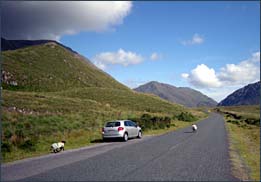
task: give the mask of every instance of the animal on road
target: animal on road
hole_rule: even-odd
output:
[[[59,152],[63,150],[64,152],[64,146],[66,142],[67,141],[60,141],[62,142],[54,143],[51,145],[51,150],[54,154],[55,153]]]
[[[197,132],[197,125],[195,124],[192,125],[192,130],[193,132]]]

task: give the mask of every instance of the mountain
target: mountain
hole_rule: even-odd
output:
[[[1,38],[1,51],[12,50],[14,50],[27,47],[30,46],[43,44],[48,43],[54,43],[59,45],[74,53],[78,53],[77,52],[68,47],[61,44],[56,41],[52,40],[7,40],[3,38]]]
[[[157,81],[153,81],[138,87],[138,88],[134,89],[134,90],[140,92],[155,94],[163,99],[176,103],[189,107],[211,106],[216,106],[217,102],[203,94],[198,91],[194,90],[190,88],[182,87],[177,87],[167,84],[156,82]]]
[[[33,101],[35,99],[33,95],[38,92],[45,95],[46,98],[53,97],[57,97],[67,99],[79,99],[91,101],[91,105],[95,105],[96,110],[106,110],[110,111],[115,109],[127,111],[157,112],[155,113],[165,112],[174,114],[186,109],[174,104],[173,104],[154,96],[149,96],[145,94],[137,93],[117,81],[108,74],[99,69],[86,58],[77,53],[73,52],[62,45],[54,41],[49,41],[45,42],[39,41],[32,41],[41,43],[12,50],[2,51],[2,81],[3,95],[5,95],[6,93],[5,104],[15,105],[15,102],[27,98],[27,102]],[[14,45],[18,45],[19,42],[5,40],[5,43]],[[16,101],[11,98],[18,94],[19,96]],[[86,107],[87,111],[90,108]],[[104,108],[105,105],[109,106]]]
[[[39,41],[28,41],[32,43],[41,43],[39,44],[29,46],[28,44],[24,47],[13,50],[3,51],[2,53],[3,57],[3,61],[2,65],[3,69],[3,87],[11,89],[33,91],[59,91],[71,88],[94,87],[103,87],[127,90],[128,88],[118,82],[110,76],[93,65],[89,60],[54,41],[49,41],[45,42]],[[21,41],[4,41],[9,45],[21,45]],[[9,47],[4,44],[4,47]]]
[[[217,105],[219,106],[229,106],[248,105],[259,105],[260,103],[260,81],[258,81],[258,82],[250,84],[244,87],[237,90],[228,96]]]

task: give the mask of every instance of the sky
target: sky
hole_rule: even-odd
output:
[[[98,67],[112,76],[118,81],[131,88],[135,88],[150,81],[156,81],[173,85],[179,87],[190,87],[197,90],[219,102],[234,91],[246,85],[260,80],[260,1],[240,1],[236,2],[214,1],[197,1],[193,2],[179,1],[167,1],[163,2],[157,1],[147,2],[143,1],[107,2],[103,1],[79,2],[31,2],[26,2],[2,2],[1,22],[2,26],[1,35],[8,39],[53,39],[71,48],[86,57]]]

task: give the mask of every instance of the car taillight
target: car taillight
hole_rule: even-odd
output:
[[[104,132],[104,128],[102,128],[102,132]]]
[[[124,129],[123,127],[119,127],[118,130],[119,131],[125,130]]]

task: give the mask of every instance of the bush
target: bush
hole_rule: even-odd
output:
[[[181,121],[192,122],[197,120],[197,118],[195,116],[188,112],[183,112],[177,116],[177,119]]]
[[[19,148],[20,148],[27,151],[35,151],[35,147],[36,143],[34,140],[30,139],[26,139],[26,140],[22,142],[19,146]]]
[[[235,124],[239,125],[240,123],[240,121],[236,120],[228,120],[227,122],[234,124]]]
[[[245,119],[245,121],[247,124],[259,126],[260,124],[260,120],[256,119],[251,119],[247,118],[249,119]]]
[[[12,134],[12,133],[9,129],[5,129],[7,130],[4,130],[4,137],[8,139],[11,138]]]
[[[11,144],[7,142],[2,142],[1,147],[1,149],[2,153],[11,152]]]
[[[146,130],[155,129],[153,130],[168,128],[170,127],[171,119],[172,118],[168,117],[152,116],[148,114],[144,114],[139,118],[128,118],[131,120],[137,123],[144,131]]]
[[[15,132],[16,135],[21,138],[24,138],[24,131],[21,129],[17,129]]]

